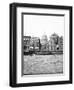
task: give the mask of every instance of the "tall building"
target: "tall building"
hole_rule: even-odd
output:
[[[56,47],[58,44],[59,36],[55,33],[51,35],[49,42],[49,51],[56,51],[57,48]]]
[[[44,34],[41,39],[40,41],[42,45],[46,44],[48,41],[47,35]]]
[[[63,51],[63,39],[62,35],[59,39],[58,46],[59,44],[59,50],[62,51]]]
[[[41,51],[48,51],[49,49],[48,50],[49,47],[47,35],[44,34],[41,39],[40,41],[41,45]]]
[[[23,40],[24,46],[23,47],[25,52],[28,52],[29,50],[30,44],[31,36],[23,36]]]
[[[31,37],[30,44],[30,48],[33,48],[34,51],[39,51],[40,47],[40,39],[37,37]]]
[[[55,44],[53,39],[50,39],[49,42],[49,51],[56,51],[56,44]]]

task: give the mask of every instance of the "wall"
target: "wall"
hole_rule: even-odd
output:
[[[49,4],[53,5],[51,4],[56,5],[69,5],[73,6],[74,9],[74,0],[0,0],[0,62],[1,60],[0,65],[0,90],[7,90],[5,89],[10,90],[14,88],[9,87],[8,83],[9,85],[9,3],[16,2],[32,3],[36,3],[40,4],[38,3],[43,4]],[[68,89],[73,90],[74,86],[74,84],[70,85],[66,84],[68,85],[57,85],[45,86],[31,87],[17,88],[15,89],[18,89],[25,90],[23,89],[28,90],[40,90],[38,89],[42,90],[46,90],[44,89],[49,90],[60,90],[58,89],[65,90],[63,89],[70,90]],[[74,19],[73,20],[74,22]]]

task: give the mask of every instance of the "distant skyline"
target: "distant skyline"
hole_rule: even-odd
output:
[[[64,16],[46,16],[32,15],[24,15],[24,26],[23,24],[24,28],[23,26],[24,30],[24,36],[32,36],[41,38],[43,34],[44,36],[46,34],[48,38],[54,33],[58,34],[60,36],[64,36]]]

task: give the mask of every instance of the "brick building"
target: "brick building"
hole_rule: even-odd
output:
[[[23,41],[24,45],[23,47],[25,52],[28,52],[29,50],[30,44],[31,36],[24,36],[23,39],[24,43]]]
[[[39,51],[40,49],[40,39],[37,37],[31,37],[30,44],[30,49],[35,51]]]

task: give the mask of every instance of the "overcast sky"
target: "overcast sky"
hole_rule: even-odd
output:
[[[54,32],[60,36],[62,36],[60,35],[64,36],[64,17],[62,16],[44,16],[40,15],[42,16],[38,15],[24,15],[24,35],[29,36],[31,36],[40,37],[41,39],[42,35],[46,34],[49,39],[50,35],[54,33]]]

